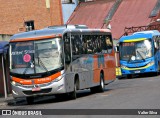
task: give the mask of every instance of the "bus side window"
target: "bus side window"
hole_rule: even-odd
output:
[[[64,47],[65,59],[65,63],[69,64],[71,61],[71,56],[70,43],[70,37],[66,35],[64,35]]]
[[[98,37],[99,36],[95,35],[91,37],[94,38],[92,40],[93,52],[94,53],[98,53]]]
[[[85,35],[83,35],[82,40],[82,54],[87,54],[87,36]]]
[[[111,37],[107,36],[106,37],[106,42],[108,53],[111,53],[113,45],[112,42]]]
[[[83,35],[82,44],[83,50],[83,54],[91,54],[98,53],[102,52],[102,44],[104,44],[101,40],[102,36],[98,35]]]
[[[92,39],[93,37],[92,36],[88,36],[87,41],[87,52],[88,54],[92,54],[93,52],[93,44]]]
[[[78,55],[82,54],[82,46],[81,35],[74,35],[70,36],[73,38],[71,38],[72,42],[72,54],[74,55]]]
[[[102,51],[102,43],[101,38],[102,36],[97,35],[96,38],[97,50],[96,54],[97,53],[103,52]]]
[[[101,52],[101,45],[100,36],[98,35],[94,35],[90,36],[91,40],[89,49],[91,52],[93,54]]]
[[[83,54],[92,54],[93,50],[92,47],[92,38],[91,40],[92,37],[88,35],[83,35],[82,43],[83,47]]]
[[[102,52],[105,53],[111,53],[113,47],[112,40],[110,36],[101,36],[101,40]]]
[[[105,36],[101,36],[100,38],[101,42],[102,53],[108,53],[107,46],[107,42],[105,38]]]

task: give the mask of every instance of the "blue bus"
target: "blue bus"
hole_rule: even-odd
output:
[[[121,37],[119,41],[119,45],[120,61],[121,71],[123,76],[128,76],[126,77],[131,78],[133,74],[150,73],[155,73],[157,76],[160,69],[160,32],[156,30],[151,30],[147,31],[143,31],[134,33],[131,35]]]

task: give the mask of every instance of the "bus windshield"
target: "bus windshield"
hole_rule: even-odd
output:
[[[120,51],[121,49],[120,54],[120,59],[123,60],[128,60],[126,61],[134,60],[132,61],[137,60],[143,60],[147,58],[152,57],[153,54],[151,53],[153,52],[152,49],[152,44],[150,39],[146,39],[146,40],[135,42],[126,42],[120,43]]]
[[[62,49],[60,41],[62,39],[58,38],[52,38],[54,39],[49,39],[33,41],[21,42],[15,42],[10,44],[10,70],[12,73],[21,74],[34,74],[48,72],[58,68],[62,67],[63,63],[62,58]]]

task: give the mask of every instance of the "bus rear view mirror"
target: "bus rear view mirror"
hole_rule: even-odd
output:
[[[119,46],[115,46],[115,52],[119,52]]]
[[[158,48],[158,46],[156,42],[154,42],[154,45],[157,50]]]

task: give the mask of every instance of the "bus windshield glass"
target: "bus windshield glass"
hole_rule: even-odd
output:
[[[120,51],[121,49],[120,54],[120,59],[123,60],[128,60],[126,61],[134,60],[132,61],[137,60],[143,60],[147,58],[152,57],[153,54],[151,53],[153,52],[152,49],[152,44],[150,39],[146,39],[146,40],[134,42],[126,42],[120,43]]]
[[[54,70],[63,66],[62,58],[62,54],[61,39],[59,38],[52,38],[54,39],[49,39],[33,41],[21,42],[15,42],[10,44],[10,69],[12,73],[21,74],[35,74],[47,72]]]

